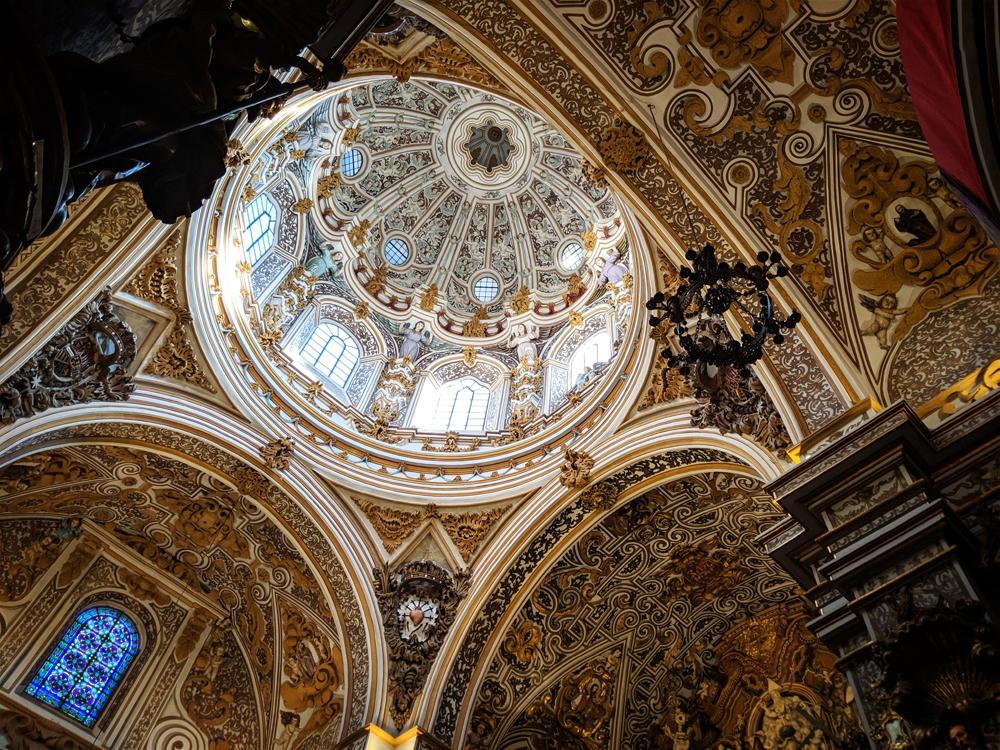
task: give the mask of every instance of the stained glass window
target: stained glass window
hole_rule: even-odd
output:
[[[27,694],[58,709],[89,727],[93,726],[101,712],[139,648],[139,636],[136,626],[130,618],[122,612],[106,607],[95,607],[83,611],[66,630],[61,639],[26,689]]]

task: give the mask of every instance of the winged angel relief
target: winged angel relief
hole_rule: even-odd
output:
[[[847,216],[849,234],[856,237],[851,248],[852,256],[868,268],[855,270],[852,280],[864,294],[858,295],[862,304],[873,316],[861,334],[874,336],[883,350],[898,342],[927,315],[962,299],[980,295],[986,283],[1000,268],[1000,252],[966,210],[958,206],[939,178],[933,176],[938,170],[933,162],[913,160],[902,164],[892,152],[875,146],[863,146],[852,140],[842,140],[839,149],[845,158],[842,168],[843,185],[851,199]]]

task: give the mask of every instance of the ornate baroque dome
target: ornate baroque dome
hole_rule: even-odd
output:
[[[381,79],[347,85],[331,93],[307,96],[276,119],[238,133],[240,163],[218,191],[217,242],[208,273],[220,356],[245,369],[253,382],[242,397],[294,428],[332,466],[345,460],[403,480],[490,483],[549,462],[610,414],[608,396],[626,387],[620,376],[635,351],[633,329],[641,322],[632,301],[635,285],[645,286],[648,269],[632,268],[638,234],[602,179],[560,134],[529,109],[497,94],[446,81]]]

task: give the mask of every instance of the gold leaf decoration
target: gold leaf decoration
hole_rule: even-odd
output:
[[[457,514],[440,514],[441,522],[449,536],[459,549],[465,562],[468,562],[483,540],[489,533],[493,523],[501,517],[510,509],[511,505],[507,505],[493,509],[478,514],[469,512]]]
[[[313,206],[313,200],[304,197],[291,206],[291,210],[295,212],[305,214],[312,210]]]
[[[531,306],[531,300],[529,290],[526,285],[522,285],[518,290],[510,301],[510,305],[515,314],[522,314],[528,312]]]
[[[503,643],[504,650],[515,657],[523,664],[528,664],[533,659],[537,652],[537,646],[541,640],[541,630],[532,621],[524,621],[517,629],[511,628]]]
[[[598,144],[598,148],[605,163],[609,169],[620,172],[630,172],[639,169],[642,165],[648,153],[648,145],[644,136],[635,126],[625,123],[620,126],[614,127],[605,132]]]
[[[187,339],[186,326],[178,322],[174,324],[173,330],[144,369],[145,374],[181,380],[201,387],[212,393],[217,393],[217,390],[201,369],[195,357],[192,346]]]
[[[352,500],[358,505],[365,514],[379,537],[388,553],[392,554],[422,522],[426,516],[426,513],[412,512],[384,507],[358,497],[352,496]]]
[[[457,513],[441,513],[435,504],[429,503],[420,511],[408,511],[385,507],[352,495],[353,500],[366,515],[382,542],[387,552],[391,554],[427,519],[438,519],[467,562],[488,534],[493,524],[513,506],[508,505],[478,513],[469,512]]]
[[[348,231],[348,236],[351,242],[354,247],[359,247],[364,244],[367,238],[367,234],[371,225],[370,219],[362,219],[359,223]]]
[[[429,312],[433,311],[438,299],[439,294],[439,290],[436,283],[431,283],[427,290],[421,293],[419,306],[421,310]]]
[[[468,345],[463,348],[463,359],[467,367],[471,368],[474,367],[477,360],[477,350],[475,346]]]
[[[358,303],[353,312],[355,319],[363,320],[369,317],[369,304],[365,300]]]

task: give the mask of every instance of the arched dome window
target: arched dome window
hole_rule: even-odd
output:
[[[26,689],[27,694],[55,708],[89,727],[93,726],[139,648],[139,634],[135,624],[125,613],[108,607],[94,607],[81,612],[65,631],[60,641],[47,658]]]
[[[254,198],[246,207],[244,212],[245,226],[243,233],[244,244],[251,265],[255,265],[273,245],[278,214],[276,206],[267,195],[263,194]]]
[[[587,371],[594,369],[595,365],[601,365],[609,361],[612,353],[611,339],[607,332],[602,331],[584,342],[575,352],[570,363],[570,384],[576,384]]]
[[[335,323],[322,323],[315,328],[301,351],[306,361],[339,387],[344,388],[361,355],[357,342],[345,329]]]
[[[446,384],[438,393],[436,405],[430,420],[430,429],[437,431],[481,432],[485,430],[490,391],[486,386],[471,378],[464,378]]]

